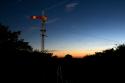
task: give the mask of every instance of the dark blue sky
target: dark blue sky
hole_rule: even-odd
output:
[[[40,31],[40,21],[35,20],[31,20],[29,17],[33,15],[41,15],[41,11],[46,8],[46,12],[45,12],[48,17],[48,22],[46,26],[47,30],[47,34],[48,36],[46,39],[46,49],[52,50],[56,50],[54,52],[57,54],[63,55],[67,53],[69,53],[75,55],[83,55],[87,53],[91,53],[95,51],[100,51],[100,50],[113,47],[115,44],[124,43],[125,37],[125,1],[123,0],[1,0],[0,3],[0,11],[1,9],[0,16],[0,22],[6,25],[10,26],[10,29],[15,31],[20,30],[22,31],[22,36],[20,36],[26,40],[24,41],[28,41],[35,48],[40,48],[40,35],[39,37]]]

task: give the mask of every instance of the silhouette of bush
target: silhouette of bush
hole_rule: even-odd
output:
[[[0,25],[0,50],[7,51],[12,51],[10,52],[15,51],[20,51],[24,50],[28,51],[32,51],[32,47],[27,43],[29,42],[24,42],[24,39],[20,39],[19,37],[21,33],[20,31],[14,32],[12,32],[12,31],[8,29],[9,28],[1,24]]]
[[[116,56],[125,56],[125,44],[120,44],[122,45],[117,46],[115,53],[118,55]]]
[[[66,54],[64,58],[67,59],[72,59],[72,55],[68,54],[67,55]]]

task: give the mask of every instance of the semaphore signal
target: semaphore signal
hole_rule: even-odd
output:
[[[41,52],[45,52],[45,37],[47,37],[46,34],[46,27],[45,27],[47,20],[47,16],[44,15],[44,10],[42,13],[42,16],[32,16],[30,17],[34,20],[40,20],[41,22],[41,30],[40,28],[41,35],[40,33],[41,39]]]

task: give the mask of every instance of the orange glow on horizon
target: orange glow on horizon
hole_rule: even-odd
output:
[[[58,50],[53,52],[53,54],[59,57],[63,57],[67,54],[69,54],[76,58],[82,58],[87,55],[94,54],[95,52],[99,52],[103,50],[105,49],[103,49],[99,48],[101,49],[97,49],[87,50]]]

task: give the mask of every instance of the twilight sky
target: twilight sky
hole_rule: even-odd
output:
[[[15,31],[19,30],[22,31],[22,36],[20,37],[26,39],[24,40],[30,42],[30,45],[35,49],[39,49],[40,47],[40,28],[41,24],[40,21],[30,19],[30,16],[35,15],[40,15],[43,9],[47,10],[45,12],[48,17],[48,22],[46,26],[47,30],[47,32],[48,38],[47,36],[45,45],[46,49],[51,50],[54,54],[62,56],[66,54],[71,54],[76,57],[80,57],[86,54],[90,54],[95,52],[96,51],[100,51],[104,49],[111,48],[115,46],[115,44],[120,44],[124,43],[125,37],[125,1],[123,0],[1,0],[0,3],[0,23],[4,24],[9,26],[11,30]]]

